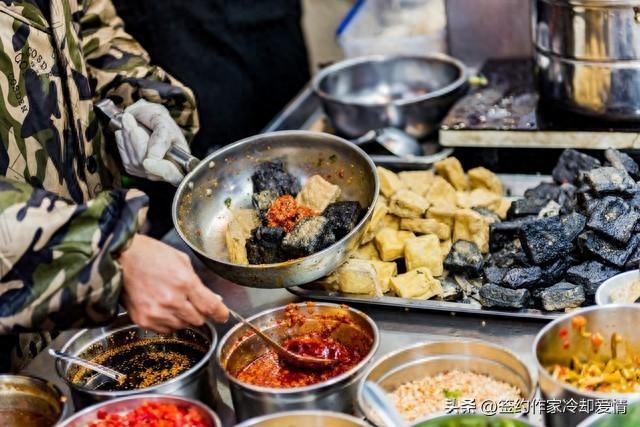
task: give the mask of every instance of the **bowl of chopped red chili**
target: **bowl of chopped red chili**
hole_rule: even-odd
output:
[[[339,360],[336,364],[326,369],[312,370],[293,367],[278,359],[277,355],[245,326],[240,324],[231,329],[222,339],[217,351],[217,359],[228,379],[235,410],[240,420],[277,411],[308,409],[325,409],[344,412],[352,410],[357,382],[378,347],[378,330],[372,319],[362,312],[347,306],[327,303],[299,303],[280,307],[262,312],[251,317],[250,321],[288,349],[300,354]]]
[[[160,426],[185,427],[221,427],[221,423],[218,417],[209,407],[198,401],[186,398],[152,394],[146,394],[120,398],[105,402],[85,409],[64,421],[59,427],[137,427]]]

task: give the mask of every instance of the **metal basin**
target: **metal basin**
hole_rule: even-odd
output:
[[[322,70],[313,80],[313,89],[320,98],[325,112],[332,124],[339,133],[350,138],[356,138],[373,129],[392,127],[398,128],[415,137],[421,138],[437,129],[440,122],[454,103],[467,90],[465,64],[445,55],[421,56],[395,55],[391,56],[379,55],[352,59],[339,62]]]
[[[302,426],[325,427],[367,427],[369,424],[352,416],[335,412],[314,410],[306,410],[304,411],[295,411],[285,412],[253,418],[249,420],[236,425],[236,427],[297,427]]]
[[[350,252],[356,249],[367,224],[370,220],[378,193],[379,184],[374,164],[364,151],[343,139],[327,134],[304,131],[281,131],[254,136],[227,146],[205,158],[183,181],[178,188],[173,203],[173,220],[179,235],[204,263],[219,275],[237,284],[260,288],[276,288],[296,286],[314,281],[330,273],[347,259]],[[356,200],[367,210],[363,218],[350,233],[337,242],[325,249],[309,256],[280,263],[256,265],[240,265],[229,263],[225,240],[226,228],[231,218],[231,208],[251,208],[252,183],[251,176],[259,163],[276,159],[283,159],[289,171],[303,183],[310,176],[320,174],[334,184],[339,185],[342,191],[341,200]]]
[[[612,294],[621,289],[627,288],[640,279],[640,270],[631,270],[612,277],[603,282],[598,288],[596,292],[595,299],[597,305],[601,305],[616,304],[612,299]],[[630,301],[626,303],[634,303]]]
[[[490,416],[466,414],[464,415],[447,415],[414,424],[413,427],[470,427],[483,426],[500,427],[534,427],[534,425],[522,420],[518,420],[508,417]]]
[[[241,324],[235,326],[222,338],[217,351],[216,357],[228,380],[235,410],[239,419],[243,420],[252,417],[282,411],[306,409],[321,409],[345,412],[352,411],[357,382],[378,347],[378,329],[371,318],[359,311],[349,307],[326,303],[314,303],[310,305],[301,302],[299,313],[304,316],[304,321],[287,328],[283,323],[286,307],[280,307],[262,312],[248,319],[279,342],[285,338],[302,334],[317,330],[319,325],[327,325],[327,317],[334,315],[343,315],[347,312],[352,324],[344,324],[331,333],[332,338],[347,346],[360,345],[363,336],[371,339],[371,345],[367,355],[360,363],[344,373],[323,382],[303,387],[277,389],[246,384],[237,380],[233,374],[263,354],[267,350],[261,340],[249,333],[248,328]]]
[[[115,414],[128,412],[135,409],[145,402],[151,402],[165,404],[174,404],[178,406],[185,406],[194,407],[204,420],[208,427],[221,427],[222,425],[218,417],[209,407],[194,399],[190,399],[182,397],[167,396],[156,394],[143,394],[141,395],[123,397],[98,404],[82,410],[63,422],[57,427],[86,427],[92,421],[96,420],[98,411],[104,411],[109,414]]]
[[[534,376],[520,359],[508,350],[498,346],[479,341],[468,340],[460,341],[451,341],[431,342],[418,344],[389,354],[381,358],[365,373],[358,387],[357,401],[359,410],[374,424],[380,425],[375,412],[366,402],[363,395],[363,386],[365,381],[372,381],[379,384],[383,389],[390,393],[394,391],[403,384],[417,379],[455,369],[483,374],[512,385],[521,390],[524,399],[532,399],[536,391],[536,381]],[[415,422],[417,426],[422,420],[435,417],[443,414],[433,414]]]
[[[617,393],[600,393],[580,390],[568,384],[554,379],[545,367],[556,363],[568,364],[572,356],[578,351],[590,351],[588,340],[576,338],[578,334],[570,334],[571,341],[569,350],[563,349],[562,340],[559,335],[560,328],[571,330],[571,319],[579,315],[584,316],[587,320],[587,329],[601,333],[604,339],[600,354],[609,355],[611,335],[616,332],[622,336],[636,353],[640,352],[640,335],[637,328],[640,323],[640,305],[610,305],[606,306],[595,306],[575,311],[559,318],[549,324],[538,333],[533,346],[533,351],[536,358],[542,397],[546,399],[559,399],[563,400],[574,399],[579,402],[591,400],[594,405],[597,399],[616,399],[629,401],[640,398],[640,394],[636,393],[623,394]],[[577,425],[590,414],[579,411],[572,412],[566,411],[545,414],[547,427],[562,427],[570,425]]]
[[[28,376],[2,374],[0,378],[0,425],[4,427],[50,427],[54,425],[61,419],[65,417],[69,407],[65,404],[66,398],[56,386],[39,378]]]
[[[131,322],[127,315],[121,315],[113,324],[102,328],[85,329],[77,333],[62,347],[61,351],[90,360],[107,351],[113,350],[142,339],[157,338],[176,338],[182,341],[195,343],[208,349],[200,360],[191,368],[177,376],[162,383],[149,387],[131,390],[96,389],[105,383],[105,378],[97,374],[87,378],[81,385],[71,381],[79,368],[75,365],[57,359],[55,366],[57,373],[69,386],[76,410],[96,403],[120,397],[156,393],[193,398],[204,402],[211,407],[215,407],[214,392],[216,386],[213,363],[211,359],[217,342],[217,334],[210,324],[162,335],[140,328]],[[117,365],[111,368],[118,369]]]

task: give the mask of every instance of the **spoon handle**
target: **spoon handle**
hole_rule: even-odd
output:
[[[108,377],[120,383],[124,382],[126,379],[126,375],[104,366],[81,358],[62,353],[50,348],[48,352],[52,356],[59,359],[75,364],[99,373]]]
[[[371,381],[366,381],[363,386],[363,393],[365,400],[375,411],[378,416],[386,427],[409,427],[408,425],[390,402],[383,389],[378,384]]]
[[[242,323],[251,329],[255,333],[270,344],[278,353],[283,352],[286,354],[286,351],[276,342],[267,335],[261,330],[250,322],[248,322],[245,318],[234,311],[228,308],[229,313],[238,321]]]

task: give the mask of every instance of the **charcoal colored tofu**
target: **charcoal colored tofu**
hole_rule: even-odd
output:
[[[534,215],[538,215],[541,210],[549,202],[545,199],[537,199],[524,198],[520,199],[517,199],[512,202],[510,207],[507,213],[507,218],[512,219],[525,216]]]
[[[458,240],[453,244],[449,253],[444,261],[444,265],[447,270],[454,273],[462,273],[474,276],[477,276],[481,273],[484,262],[482,255],[477,245],[472,242],[464,240]]]
[[[634,195],[638,189],[636,182],[632,179],[626,171],[617,169],[613,167],[599,167],[591,170],[585,174],[586,182],[595,194],[600,197],[610,194],[615,194],[630,197]]]
[[[587,226],[601,235],[609,238],[619,243],[624,244],[629,240],[637,222],[640,218],[640,214],[620,197],[607,196],[600,200],[594,208],[588,221]]]
[[[575,232],[580,226],[584,227],[585,219],[582,215],[577,214],[574,214],[563,217],[553,217],[540,219],[526,223],[521,227],[520,238],[523,248],[532,262],[537,265],[549,262],[569,253],[573,248],[573,242]]]
[[[577,187],[568,183],[560,185],[561,191],[557,199],[558,204],[561,206],[561,214],[567,214],[575,211],[577,207]]]
[[[619,268],[622,268],[630,257],[635,251],[640,240],[640,235],[635,234],[629,240],[626,245],[621,245],[599,236],[592,231],[586,231],[579,236],[578,243],[583,253],[593,255],[594,257]]]
[[[278,198],[278,194],[272,190],[265,190],[258,193],[252,193],[252,204],[255,209],[258,213],[259,218],[261,222],[265,225],[267,225],[266,215],[273,201]]]
[[[539,283],[542,276],[542,272],[541,268],[537,266],[531,267],[518,267],[510,269],[504,275],[500,284],[505,287],[513,289],[530,288],[534,287]]]
[[[544,218],[556,216],[560,215],[562,207],[559,203],[554,200],[551,200],[542,208],[538,214],[538,218]]]
[[[585,292],[582,286],[564,282],[560,282],[541,291],[539,295],[543,308],[548,311],[555,311],[570,308],[575,308],[580,306],[586,301]]]
[[[548,264],[541,265],[542,275],[540,279],[540,286],[549,286],[553,284],[557,283],[563,279],[568,269],[572,266],[573,258],[569,256],[561,257],[552,262]]]
[[[564,237],[568,240],[572,241],[576,239],[579,234],[583,231],[586,225],[587,219],[584,215],[576,212],[558,217],[563,228]]]
[[[289,259],[297,258],[310,255],[323,249],[336,242],[336,238],[332,231],[328,220],[322,216],[305,217],[297,223],[293,230],[286,235],[282,241],[282,249]]]
[[[625,170],[632,178],[637,179],[640,177],[640,168],[636,162],[627,154],[614,149],[608,149],[604,151],[604,155],[608,162],[614,167],[621,170]]]
[[[453,277],[448,276],[440,279],[443,292],[441,298],[445,301],[457,301],[463,297],[463,293],[462,288],[458,285],[456,281]]]
[[[283,161],[277,160],[275,161],[270,161],[259,164],[251,177],[253,185],[253,193],[259,193],[266,190],[270,190],[274,192],[279,196],[287,194],[294,196],[300,191],[300,184],[297,178],[289,173],[285,170]]]
[[[519,239],[515,239],[506,245],[498,251],[491,254],[491,259],[496,266],[502,268],[509,268],[519,266],[531,266],[531,263],[528,257],[522,248],[521,243]]]
[[[548,201],[553,200],[557,200],[560,195],[561,191],[561,187],[554,183],[543,182],[539,184],[535,187],[528,189],[524,192],[524,197],[528,199],[544,200],[548,202]]]
[[[535,217],[525,217],[507,221],[490,224],[490,246],[491,252],[495,252],[501,249],[518,237],[523,224],[536,219]]]
[[[353,230],[364,214],[364,210],[357,201],[342,201],[329,204],[322,214],[328,221],[332,231],[336,239],[340,239]]]
[[[601,164],[599,160],[593,157],[583,153],[581,153],[573,149],[566,149],[561,154],[557,163],[552,172],[553,180],[559,184],[566,183],[576,184],[578,181],[578,175],[580,171],[587,171],[600,166]]]
[[[486,265],[483,270],[484,277],[486,282],[491,283],[501,283],[504,276],[508,270],[507,268],[503,268],[493,265]]]
[[[483,285],[479,292],[481,304],[485,307],[512,308],[523,308],[527,306],[531,297],[529,290],[525,289],[511,289],[499,286],[495,284],[490,283]]]
[[[250,264],[266,264],[282,262],[287,259],[281,248],[281,244],[285,234],[285,230],[280,227],[266,227],[262,226],[256,228],[251,231],[251,238],[247,240],[246,245],[247,257]]]
[[[598,288],[604,281],[620,273],[618,268],[596,261],[586,261],[578,265],[572,266],[566,271],[565,280],[584,287],[586,295],[591,296],[595,295]]]
[[[623,268],[626,272],[626,270],[631,270],[636,269],[639,267],[640,263],[640,245],[639,245],[634,252],[628,259]]]

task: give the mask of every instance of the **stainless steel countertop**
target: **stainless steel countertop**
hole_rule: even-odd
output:
[[[535,335],[546,323],[538,321],[526,321],[455,314],[421,312],[359,305],[356,307],[371,316],[379,327],[381,334],[380,346],[374,359],[402,347],[421,342],[449,339],[479,339],[504,346],[520,356],[535,376],[534,359],[531,350]],[[243,315],[248,316],[267,309],[298,301],[296,297],[285,290],[277,289],[269,290],[240,287],[210,272],[190,251],[173,230],[163,238],[166,243],[190,255],[196,271],[205,284],[223,297],[226,304]],[[55,383],[68,393],[66,386],[56,375],[52,358],[45,352],[41,352],[29,365],[23,373],[39,376]],[[234,418],[230,394],[223,376],[218,369],[218,390],[225,407],[216,408],[225,426],[234,425]],[[56,348],[60,348],[72,332],[64,332],[51,344]],[[216,326],[220,338],[233,324],[231,320],[225,324]]]

